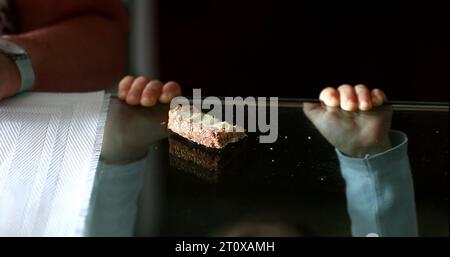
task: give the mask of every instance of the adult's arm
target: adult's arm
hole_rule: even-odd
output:
[[[128,17],[127,12],[120,0],[21,0],[16,0],[15,5],[19,28],[19,33],[2,37],[15,42],[27,50],[31,56],[36,78],[33,89],[41,91],[58,91],[62,92],[98,90],[110,87],[117,83],[124,74],[126,69]]]

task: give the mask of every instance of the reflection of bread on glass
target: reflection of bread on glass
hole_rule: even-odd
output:
[[[241,147],[228,148],[221,150],[210,149],[189,141],[176,135],[171,135],[169,138],[170,165],[175,168],[192,174],[211,183],[217,183],[221,172],[226,168],[229,168],[232,162],[241,151]]]
[[[234,143],[246,137],[244,129],[230,124],[225,121],[221,121],[210,115],[202,113],[193,106],[185,105],[179,105],[169,111],[168,128],[175,133],[196,143],[212,148],[221,149],[225,147],[230,143]]]

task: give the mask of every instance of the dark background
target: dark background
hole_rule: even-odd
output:
[[[190,1],[160,0],[158,6],[161,79],[166,80],[175,80],[181,83],[187,95],[191,94],[191,88],[203,88],[202,95],[231,96],[244,96],[253,95],[310,98],[316,98],[323,87],[336,86],[345,83],[353,84],[362,83],[385,90],[390,100],[448,101],[448,1],[392,1],[388,3],[364,1],[357,3],[311,1],[229,0],[202,0]]]

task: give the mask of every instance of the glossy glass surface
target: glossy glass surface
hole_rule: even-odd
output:
[[[280,102],[278,140],[272,144],[259,144],[258,133],[248,133],[248,138],[222,151],[211,151],[195,145],[168,133],[167,128],[168,106],[161,105],[151,108],[130,107],[114,98],[111,102],[105,134],[101,159],[93,192],[86,229],[86,236],[195,236],[248,235],[301,236],[351,236],[351,221],[348,214],[344,180],[340,173],[338,160],[335,150],[306,117],[303,110],[303,100],[286,100]],[[406,133],[409,139],[409,155],[414,182],[415,198],[419,231],[420,236],[448,236],[448,105],[395,103],[393,107],[392,128]],[[376,115],[390,115],[391,108],[383,107],[376,110]]]

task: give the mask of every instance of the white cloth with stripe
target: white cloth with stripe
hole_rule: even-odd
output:
[[[0,102],[0,236],[82,236],[84,224],[100,152],[109,101],[109,96],[102,91],[92,93],[74,94],[27,93],[5,101]]]

